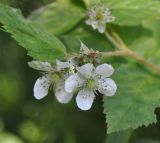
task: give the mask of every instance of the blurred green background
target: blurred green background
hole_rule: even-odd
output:
[[[40,101],[34,99],[33,94],[33,88],[35,80],[40,76],[39,72],[38,72],[28,67],[27,62],[32,60],[27,54],[26,50],[18,46],[17,42],[12,39],[10,35],[1,30],[0,33],[0,102],[0,143],[160,143],[160,119],[158,119],[158,123],[151,125],[148,127],[142,127],[135,130],[134,131],[130,130],[118,133],[107,135],[106,132],[105,116],[103,113],[102,100],[100,97],[96,99],[93,106],[91,110],[84,112],[78,109],[74,99],[68,104],[62,104],[58,103],[54,97],[53,93],[50,93],[47,97]],[[21,9],[23,14],[27,16],[34,10],[46,4],[51,2],[51,0],[0,0],[1,3],[7,4]],[[160,113],[160,109],[158,109],[155,111],[157,115]]]

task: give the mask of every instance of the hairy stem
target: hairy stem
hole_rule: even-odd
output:
[[[145,65],[153,70],[158,73],[160,73],[160,67],[155,64],[154,64],[147,60],[143,57],[139,55],[127,47],[127,46],[116,32],[112,30],[111,33],[112,34],[110,34],[106,32],[105,34],[106,36],[113,45],[119,49],[121,50],[117,51],[116,51],[104,53],[102,55],[107,57],[118,56],[127,56],[131,57],[137,61]]]

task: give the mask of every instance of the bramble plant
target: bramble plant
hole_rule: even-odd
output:
[[[77,106],[83,111],[88,110],[92,107],[96,96],[103,96],[103,106],[105,115],[106,113],[107,132],[110,133],[123,130],[130,128],[134,129],[143,125],[147,126],[156,122],[156,116],[154,113],[155,108],[160,107],[160,94],[159,90],[160,80],[160,65],[159,58],[160,54],[159,41],[160,34],[159,33],[160,11],[160,1],[152,0],[125,0],[121,1],[115,0],[104,0],[100,4],[95,0],[83,0],[82,5],[78,5],[76,1],[72,2],[68,0],[58,0],[31,13],[28,18],[24,18],[20,10],[1,4],[0,5],[0,21],[3,25],[2,28],[7,32],[23,47],[28,51],[28,55],[32,57],[33,61],[28,62],[29,66],[42,72],[42,76],[35,81],[34,90],[34,98],[41,99],[48,95],[49,90],[53,89],[56,99],[61,103],[68,103],[75,95]]]

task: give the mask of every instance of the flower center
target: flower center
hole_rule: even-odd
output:
[[[71,66],[69,69],[69,73],[73,74],[77,71],[76,70],[75,66]]]
[[[95,80],[93,79],[87,79],[87,84],[86,84],[89,89],[93,89],[95,86]]]
[[[56,73],[52,73],[51,77],[53,82],[55,82],[56,83],[60,81],[60,76]]]
[[[104,18],[104,16],[102,10],[98,10],[96,15],[96,19],[99,20],[103,20]]]

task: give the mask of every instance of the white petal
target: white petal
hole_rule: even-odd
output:
[[[99,24],[97,28],[100,33],[104,33],[106,29],[106,24],[105,23],[103,24]]]
[[[68,93],[72,93],[75,89],[81,86],[82,86],[84,81],[76,74],[72,75],[65,81],[65,89]]]
[[[104,78],[106,79],[100,79],[97,83],[97,88],[99,91],[101,93],[107,96],[113,96],[115,93],[117,89],[117,87],[115,83],[112,79],[108,78]]]
[[[115,19],[115,17],[113,16],[107,16],[106,18],[106,22],[113,22]]]
[[[105,8],[104,13],[106,17],[110,16],[111,14],[111,12],[109,8]]]
[[[89,19],[85,21],[86,24],[91,25],[92,21],[92,20]]]
[[[93,10],[94,9],[89,9],[87,12],[88,17],[91,19],[95,18],[96,16],[97,11]]]
[[[97,66],[95,70],[95,74],[103,78],[111,76],[114,72],[114,67],[113,69],[112,65],[107,64],[103,64],[98,66]]]
[[[48,93],[49,88],[51,83],[51,81],[49,77],[50,76],[45,75],[47,76],[43,76],[40,78],[38,78],[34,86],[34,97],[37,99],[41,99],[45,97]]]
[[[92,20],[91,24],[93,29],[97,29],[98,27],[98,22],[96,20]]]
[[[59,83],[61,84],[57,84],[56,87],[55,91],[55,95],[57,99],[60,103],[68,103],[71,99],[73,95],[70,93],[66,92],[64,87],[64,83]]]
[[[94,69],[95,69],[93,65],[94,64],[89,63],[87,64],[86,64],[80,67],[77,67],[77,69],[78,73],[85,77],[86,78],[88,78],[92,76],[93,74]]]
[[[81,42],[80,51],[81,55],[82,54],[88,55],[90,50],[88,48],[83,42]]]
[[[60,71],[66,68],[68,68],[74,65],[74,61],[72,59],[66,62],[62,62],[58,60],[56,60],[57,68],[58,71]]]
[[[78,107],[82,110],[89,110],[91,107],[93,103],[95,96],[93,91],[83,90],[85,89],[81,90],[80,90],[76,98],[76,102]]]
[[[33,61],[32,62],[28,62],[28,65],[34,69],[42,71],[48,71],[48,72],[53,70],[51,64],[47,62]]]

